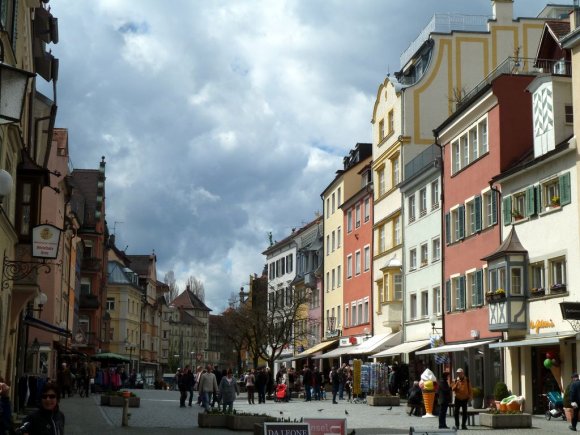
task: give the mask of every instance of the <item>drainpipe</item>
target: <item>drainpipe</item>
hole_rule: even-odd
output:
[[[434,143],[440,150],[441,154],[439,162],[440,168],[440,178],[441,182],[440,191],[440,201],[441,227],[440,231],[441,237],[441,283],[440,287],[441,295],[441,329],[444,342],[445,340],[445,300],[446,294],[444,260],[445,256],[443,254],[445,243],[445,239],[443,236],[445,233],[445,217],[444,210],[445,206],[444,185],[444,146],[439,143],[438,130],[433,130],[434,139]]]

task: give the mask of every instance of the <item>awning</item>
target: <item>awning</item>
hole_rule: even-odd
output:
[[[560,340],[576,336],[576,333],[572,334],[568,334],[556,336],[546,337],[531,338],[522,340],[514,341],[509,341],[494,343],[489,346],[491,348],[511,347],[534,346],[559,344]]]
[[[312,357],[312,359],[334,358],[336,358],[346,354],[352,354],[352,350],[358,346],[342,346],[344,347],[339,347],[329,352],[319,355]]]
[[[485,341],[473,341],[462,343],[445,345],[427,349],[415,352],[417,355],[434,354],[463,351],[470,348],[475,347],[486,345],[495,341],[496,340],[489,340]]]
[[[33,317],[27,314],[24,319],[24,323],[29,326],[59,335],[65,337],[69,337],[73,334],[69,330],[61,328],[57,326],[52,324]]]
[[[394,333],[390,334],[386,334],[376,335],[372,337],[358,345],[353,349],[351,353],[359,355],[374,353],[383,349],[389,346],[393,346],[397,344],[400,344],[402,332],[401,331]]]
[[[296,358],[304,358],[312,355],[334,344],[339,340],[337,339],[333,340],[332,340],[321,342],[315,345],[301,353],[297,355],[296,354]]]
[[[392,356],[411,353],[430,344],[430,340],[421,340],[419,341],[403,343],[380,352],[370,356],[373,358]]]

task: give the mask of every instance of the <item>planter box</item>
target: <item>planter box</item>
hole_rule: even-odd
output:
[[[223,428],[227,427],[226,414],[211,414],[200,412],[198,415],[198,426],[205,428]]]
[[[227,428],[231,430],[244,431],[249,431],[253,432],[255,424],[262,424],[265,422],[275,422],[276,418],[269,416],[260,416],[238,415],[226,415],[226,424]]]
[[[119,407],[123,407],[124,405],[124,398],[119,396],[107,396],[109,397],[109,401],[108,406]],[[127,400],[129,400],[129,407],[140,407],[140,398],[138,397],[131,397]]]
[[[400,397],[396,396],[367,396],[367,404],[370,406],[400,406]]]
[[[480,425],[495,428],[532,428],[532,415],[527,413],[517,414],[500,414],[480,413],[479,416]]]

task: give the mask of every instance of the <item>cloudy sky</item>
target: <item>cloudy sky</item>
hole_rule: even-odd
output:
[[[218,313],[226,306],[228,297],[248,281],[249,273],[261,273],[265,260],[261,253],[268,245],[269,231],[279,241],[293,229],[313,220],[322,207],[320,194],[341,166],[342,157],[358,142],[371,142],[371,114],[376,92],[385,75],[399,70],[399,56],[418,35],[436,12],[458,12],[472,15],[491,14],[491,0],[209,0],[52,0],[49,4],[59,21],[59,44],[50,48],[60,60],[57,127],[68,128],[72,163],[75,168],[97,168],[102,154],[106,157],[107,220],[112,233],[115,228],[117,246],[131,254],[157,253],[159,279],[173,269],[181,287],[190,274],[205,282],[207,305]],[[515,0],[515,16],[537,16],[546,1]]]

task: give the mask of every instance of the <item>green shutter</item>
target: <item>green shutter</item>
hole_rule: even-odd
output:
[[[446,244],[450,244],[451,242],[450,223],[450,214],[448,213],[446,213],[445,218],[445,230]]]
[[[536,187],[535,185],[536,199],[536,207],[537,213],[541,213],[543,211],[542,198],[541,199],[542,193],[542,187],[541,185],[537,185]]]
[[[481,204],[482,206],[481,196],[477,196],[474,198],[475,216],[475,231],[477,232],[481,231],[482,227],[482,209]]]
[[[491,192],[492,213],[492,225],[498,224],[497,223],[498,216],[497,205],[497,192],[493,190]]]
[[[560,202],[560,206],[566,205],[571,203],[571,194],[570,173],[566,172],[559,177],[559,184]]]
[[[460,240],[464,238],[465,236],[465,207],[466,206],[462,205],[458,207],[458,212],[457,210],[458,215],[459,229],[459,238]]]
[[[480,269],[475,272],[476,287],[477,299],[477,305],[483,305],[483,270]]]
[[[447,312],[451,312],[451,283],[448,279],[445,284],[445,308]]]
[[[465,309],[466,307],[466,302],[465,281],[465,276],[460,276],[459,279],[459,290],[458,288],[459,294],[459,309]]]
[[[536,214],[536,210],[535,206],[536,202],[535,195],[535,189],[532,185],[526,189],[526,215],[527,217],[532,216]]]
[[[503,198],[503,222],[504,226],[509,224],[511,223],[512,215],[512,205],[511,207],[512,197],[510,196],[506,196],[508,197]]]

